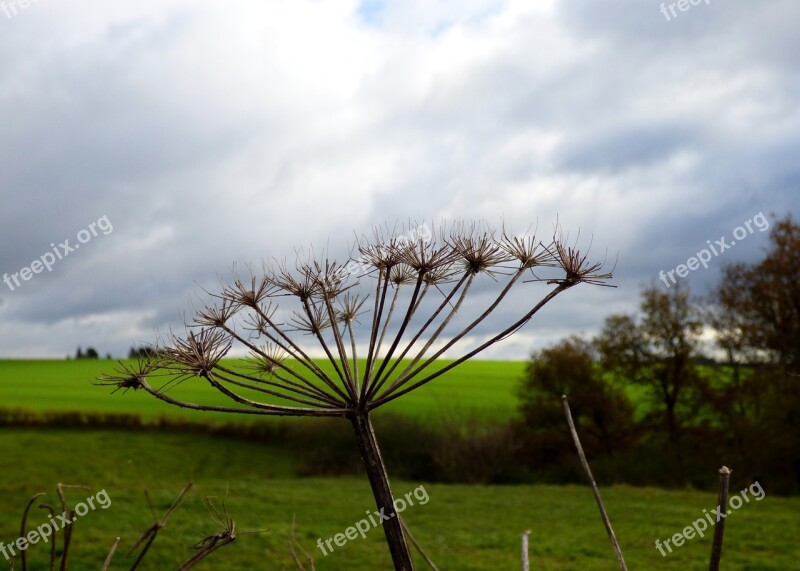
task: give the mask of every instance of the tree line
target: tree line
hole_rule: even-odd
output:
[[[773,226],[768,247],[761,261],[751,264],[738,263],[727,266],[712,293],[704,298],[693,297],[685,283],[668,290],[655,285],[642,290],[638,314],[608,316],[600,333],[590,340],[572,336],[532,355],[520,392],[523,421],[520,427],[521,449],[533,452],[521,455],[523,463],[536,473],[566,478],[575,470],[573,454],[563,423],[560,395],[567,394],[586,447],[604,480],[673,485],[698,484],[721,463],[732,467],[741,480],[758,480],[786,493],[800,490],[800,288],[800,226],[788,215]]]

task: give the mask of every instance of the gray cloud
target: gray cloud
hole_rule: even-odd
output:
[[[660,2],[573,0],[557,2],[291,2],[184,3],[177,0],[103,3],[91,0],[66,6],[41,0],[8,19],[0,12],[0,252],[1,272],[14,273],[105,214],[115,228],[13,291],[0,285],[0,355],[61,356],[82,343],[117,354],[175,323],[193,295],[230,273],[232,264],[291,258],[296,247],[326,249],[336,256],[346,256],[354,235],[384,222],[480,217],[521,230],[537,223],[541,235],[551,234],[555,220],[601,258],[617,259],[616,289],[588,288],[556,302],[519,336],[499,346],[492,356],[523,358],[531,348],[572,332],[594,333],[610,311],[634,311],[639,289],[756,213],[798,211],[800,128],[796,22],[800,9],[793,0],[704,2],[668,22],[659,11]],[[713,285],[724,262],[756,259],[767,240],[760,232],[688,278],[698,293]],[[528,292],[518,291],[508,309],[478,333],[492,332]]]

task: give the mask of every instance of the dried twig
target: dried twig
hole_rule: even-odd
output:
[[[108,568],[112,560],[117,548],[121,538],[117,537],[114,542],[107,556],[101,569],[101,571],[107,571]]]
[[[64,544],[61,556],[61,563],[60,567],[61,571],[66,571],[68,566],[68,561],[69,547],[71,542],[72,532],[75,516],[74,510],[67,510],[64,493],[64,489],[69,488],[77,488],[89,490],[88,486],[76,485],[66,485],[58,483],[56,487],[57,492],[62,508],[62,514],[72,522],[64,526],[63,531]]]
[[[296,540],[295,531],[295,517],[293,516],[292,528],[290,538],[288,545],[291,556],[300,571],[306,571],[305,567],[300,560],[295,549],[295,545],[301,551],[303,556],[307,559],[310,566],[310,571],[315,571],[315,566],[313,558],[306,552],[300,543]]]
[[[193,485],[191,482],[186,484],[167,510],[164,516],[159,520],[156,515],[155,510],[150,499],[149,493],[145,490],[145,494],[153,517],[156,521],[149,527],[145,531],[129,550],[127,554],[129,556],[144,542],[146,542],[142,550],[133,564],[130,571],[134,571],[144,558],[150,547],[154,541],[159,531],[166,525],[167,521],[171,515],[179,506],[183,498]]]
[[[57,534],[53,531],[50,543],[50,563],[49,567],[50,571],[54,571],[55,567],[56,557]],[[41,509],[47,510],[52,521],[55,516],[55,511],[51,505],[47,504],[40,504],[38,507]]]
[[[728,499],[729,482],[731,470],[723,465],[719,470],[718,512],[716,525],[715,527],[709,569],[711,571],[719,571],[722,549],[725,521],[725,510],[727,505]]]
[[[27,518],[30,510],[36,499],[46,494],[40,492],[35,495],[30,499],[23,512],[20,529],[20,537],[25,537],[26,535]],[[27,571],[26,550],[20,550],[21,561],[22,571]]]
[[[211,519],[221,527],[221,530],[200,540],[194,547],[198,550],[196,554],[191,557],[179,566],[178,571],[185,571],[192,568],[198,563],[213,553],[236,540],[236,523],[228,514],[225,504],[225,500],[222,501],[222,510],[220,511],[212,502],[213,497],[205,496],[205,502],[207,507],[211,515]],[[242,535],[268,532],[270,530],[262,530],[260,531],[244,532]]]
[[[622,552],[607,514],[589,465],[584,453],[577,431],[574,424],[566,395],[562,395],[562,400],[566,418],[582,465],[585,473],[589,481],[602,518],[611,543],[616,555],[619,567],[623,571],[627,571],[627,569]]]
[[[401,525],[405,534],[429,566],[435,571],[439,571],[436,565],[432,560],[422,548],[421,546],[411,533],[410,530],[405,522],[398,513],[397,516],[400,521]]]

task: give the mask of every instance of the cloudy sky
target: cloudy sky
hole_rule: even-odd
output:
[[[795,0],[703,0],[683,11],[655,0],[402,0],[230,0],[79,0],[75,2],[4,0],[0,8],[0,272],[11,279],[0,285],[0,357],[62,357],[81,345],[118,355],[180,320],[193,295],[230,273],[232,264],[291,258],[297,248],[325,248],[337,257],[347,256],[354,237],[377,224],[448,219],[481,219],[523,230],[533,225],[546,237],[556,221],[596,257],[616,264],[615,289],[584,286],[565,293],[522,331],[486,356],[524,358],[529,351],[570,333],[594,334],[609,313],[636,310],[639,289],[723,236],[737,244],[687,276],[694,293],[705,294],[726,262],[757,260],[769,237],[755,222],[734,241],[734,229],[759,215],[799,213],[800,139],[800,4]],[[10,278],[67,240],[81,246],[26,280]]]

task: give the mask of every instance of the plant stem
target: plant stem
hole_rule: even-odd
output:
[[[620,570],[627,571],[627,567],[620,547],[603,503],[596,483],[585,455],[573,420],[567,398],[564,394],[562,400],[566,418],[574,442],[584,471],[589,481],[610,541],[614,550]]]
[[[381,521],[396,571],[413,571],[414,567],[409,549],[404,536],[400,520],[394,508],[394,501],[386,470],[368,412],[364,411],[355,413],[347,417],[352,422],[359,451],[369,479],[378,510],[378,514],[382,514],[390,519],[383,519],[376,515]]]

